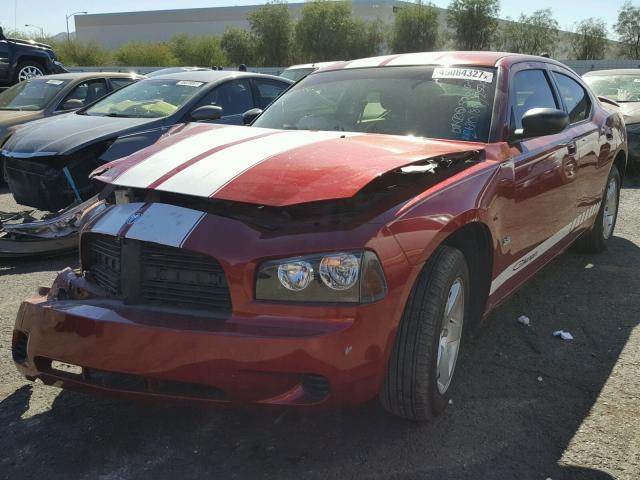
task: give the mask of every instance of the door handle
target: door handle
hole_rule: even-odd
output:
[[[574,155],[577,153],[577,147],[576,143],[571,143],[567,145],[568,153],[568,154],[573,156]]]

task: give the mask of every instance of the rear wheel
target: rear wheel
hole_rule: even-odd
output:
[[[20,63],[17,69],[16,74],[16,82],[21,82],[33,78],[45,75],[46,73],[45,69],[38,63],[34,61],[26,61]]]
[[[621,181],[620,173],[614,164],[609,175],[598,214],[593,225],[592,229],[584,233],[576,242],[576,248],[580,251],[586,253],[600,253],[606,249],[609,241],[613,234],[617,218]]]
[[[455,248],[443,246],[438,248],[425,265],[412,291],[399,326],[384,385],[380,397],[383,407],[394,415],[417,421],[425,421],[442,412],[448,403],[456,366],[462,344],[464,323],[469,318],[469,271],[464,255]]]

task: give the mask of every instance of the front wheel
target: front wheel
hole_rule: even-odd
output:
[[[412,291],[399,326],[380,398],[383,407],[392,414],[416,421],[425,421],[442,412],[448,403],[456,366],[462,344],[465,321],[469,319],[470,291],[469,273],[467,263],[461,251],[447,246],[440,246],[426,263]]]
[[[621,177],[617,167],[613,165],[610,172],[605,189],[598,214],[593,225],[592,229],[582,234],[575,245],[578,250],[584,253],[600,253],[606,249],[609,241],[613,234],[617,218],[618,209],[621,184]]]
[[[21,62],[18,68],[16,74],[16,83],[33,78],[42,76],[46,74],[46,73],[42,66],[36,62],[32,61]]]

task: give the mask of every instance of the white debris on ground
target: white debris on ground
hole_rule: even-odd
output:
[[[569,341],[574,339],[572,338],[574,338],[570,332],[562,330],[558,330],[554,332],[553,331],[553,336],[561,338],[562,340]]]
[[[526,326],[530,326],[530,320],[527,316],[523,315],[521,315],[517,320],[518,322]]]
[[[537,379],[538,382],[542,382],[543,381],[543,377],[542,376],[538,376]]]

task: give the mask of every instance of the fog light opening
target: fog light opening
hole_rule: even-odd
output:
[[[328,396],[330,391],[329,382],[327,378],[323,376],[314,374],[305,374],[302,379],[302,387],[306,396],[316,401],[324,400]]]

